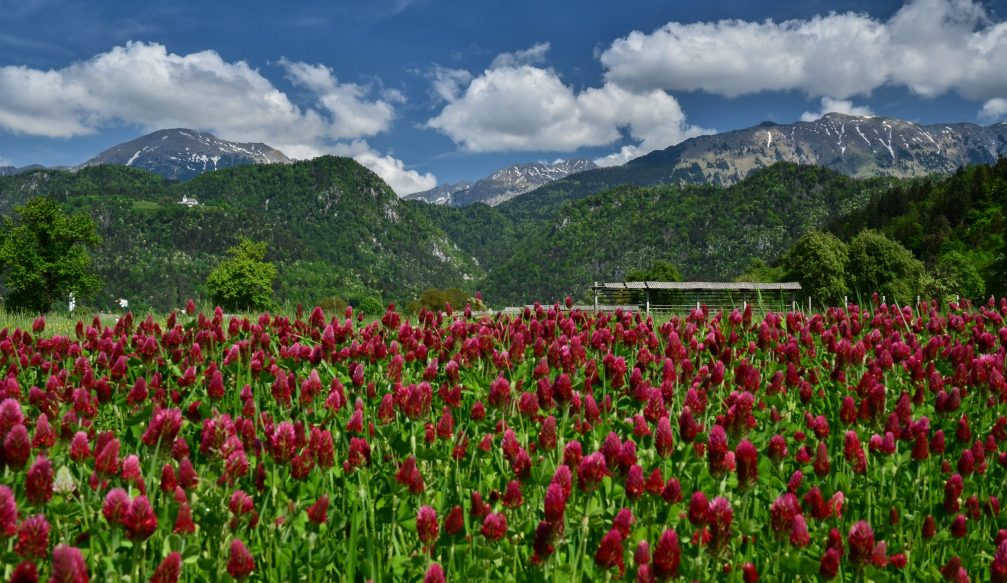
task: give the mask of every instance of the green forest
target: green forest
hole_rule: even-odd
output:
[[[208,300],[207,277],[227,258],[227,251],[244,239],[266,243],[265,260],[277,267],[272,296],[275,303],[424,305],[420,298],[469,297],[480,291],[490,307],[555,301],[567,295],[586,300],[592,281],[619,281],[659,264],[675,266],[683,279],[779,281],[797,279],[819,302],[880,291],[904,301],[918,295],[945,299],[958,295],[975,298],[1007,291],[1004,206],[1007,201],[1007,161],[965,168],[952,175],[910,179],[856,179],[818,167],[781,163],[756,172],[733,186],[624,185],[602,189],[587,172],[561,180],[495,207],[479,204],[458,208],[401,200],[374,174],[348,158],[324,157],[297,164],[242,166],[209,173],[187,182],[167,181],[143,170],[102,165],[73,172],[46,169],[0,178],[0,215],[12,215],[16,207],[37,196],[51,196],[68,212],[85,212],[93,218],[102,241],[93,251],[94,269],[103,286],[86,304],[104,310],[125,297],[131,306],[165,309],[182,306],[187,298]],[[178,204],[184,197],[197,199],[196,207]]]
[[[106,309],[125,297],[131,306],[165,309],[182,306],[187,298],[206,299],[205,279],[242,237],[267,243],[267,259],[279,268],[274,287],[276,302],[313,304],[338,299],[353,301],[408,299],[426,287],[460,287],[483,274],[473,260],[460,252],[427,218],[411,207],[403,204],[379,177],[348,158],[323,157],[311,161],[288,165],[241,166],[203,175],[189,182],[170,182],[142,170],[113,166],[88,167],[77,172],[42,170],[0,179],[0,214],[11,215],[15,207],[36,196],[47,195],[60,202],[68,212],[86,211],[95,219],[102,242],[93,253],[95,269],[104,286],[90,302],[95,308]],[[183,197],[195,198],[200,204],[191,207],[179,204]]]

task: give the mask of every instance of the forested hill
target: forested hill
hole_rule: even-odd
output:
[[[1007,292],[1007,159],[1001,158],[993,165],[976,165],[961,169],[947,178],[901,184],[876,194],[862,207],[831,222],[828,230],[847,241],[864,229],[873,228],[904,245],[929,268],[937,266],[942,258],[955,254],[985,280],[986,293],[1002,294]]]
[[[875,227],[907,246],[930,267],[952,250],[964,255],[993,283],[989,290],[1007,289],[1001,274],[1007,273],[1007,219],[1007,162],[966,168],[948,177],[855,179],[823,168],[780,163],[756,172],[734,186],[622,186],[575,200],[554,200],[538,213],[527,213],[508,203],[493,208],[480,204],[458,208],[399,200],[377,176],[351,160],[329,157],[288,165],[243,166],[205,174],[187,183],[166,181],[142,170],[102,165],[71,172],[41,170],[0,178],[0,214],[9,214],[15,205],[40,194],[50,194],[70,210],[85,210],[95,218],[104,242],[95,254],[97,271],[106,286],[94,305],[106,308],[121,296],[137,305],[164,308],[178,306],[188,297],[202,297],[205,278],[241,235],[266,242],[279,271],[275,286],[277,300],[312,304],[328,297],[404,302],[416,298],[424,289],[458,287],[470,293],[480,289],[493,307],[559,299],[568,294],[584,299],[592,281],[621,279],[629,270],[646,269],[659,260],[675,264],[685,279],[732,280],[758,260],[773,264],[808,230],[828,228],[847,240],[865,228]],[[178,204],[183,196],[199,200],[197,207]]]
[[[146,171],[114,166],[94,166],[75,172],[41,170],[0,178],[0,214],[11,214],[14,206],[40,194],[52,196],[70,210],[85,210],[94,217],[104,241],[94,254],[96,269],[106,285],[94,304],[105,308],[122,296],[135,305],[162,308],[181,306],[187,297],[202,297],[205,278],[241,235],[268,242],[268,259],[278,264],[277,297],[286,301],[313,303],[330,296],[349,297],[376,296],[381,300],[411,298],[427,287],[459,287],[483,275],[478,265],[455,247],[446,235],[413,207],[402,203],[380,178],[351,159],[324,156],[304,163],[239,166],[205,174],[185,183],[166,181]],[[179,204],[183,197],[196,198],[200,204],[191,207]]]
[[[730,280],[742,272],[756,259],[772,262],[808,229],[819,228],[864,204],[875,193],[898,181],[890,178],[858,180],[821,168],[782,163],[750,175],[746,180],[727,188],[712,186],[685,186],[621,187],[559,206],[541,223],[519,223],[513,230],[525,233],[509,256],[498,265],[490,265],[485,287],[488,298],[506,303],[520,302],[525,298],[558,298],[568,293],[583,297],[592,281],[619,280],[630,270],[647,268],[660,259],[677,265],[686,279]],[[460,246],[477,257],[486,252],[459,242]]]

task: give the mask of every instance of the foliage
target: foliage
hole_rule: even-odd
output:
[[[227,251],[233,258],[221,262],[208,277],[206,284],[211,301],[229,311],[243,311],[264,310],[272,305],[272,283],[277,274],[277,268],[272,264],[264,261],[267,247],[265,242],[254,242],[243,237],[236,246]]]
[[[416,201],[409,201],[405,203],[446,233],[450,240],[466,253],[475,258],[484,269],[491,269],[505,261],[532,227],[532,222],[520,220],[497,207],[491,207],[481,202],[459,208]]]
[[[967,254],[959,251],[948,251],[939,258],[935,267],[931,274],[931,285],[927,290],[928,296],[949,301],[959,298],[980,299],[984,297],[985,291],[985,282],[971,257]]]
[[[846,245],[833,234],[811,231],[802,236],[787,253],[784,257],[783,262],[786,278],[800,283],[803,292],[821,304],[830,305],[838,305],[849,289],[847,278],[848,253]]]
[[[469,295],[461,289],[456,288],[446,289],[432,288],[423,291],[417,299],[409,303],[407,309],[412,313],[417,313],[423,308],[435,312],[439,312],[445,310],[446,306],[450,305],[452,309],[462,309],[469,301]]]
[[[0,179],[0,214],[38,195],[50,195],[69,210],[91,214],[104,241],[93,252],[95,273],[107,284],[95,297],[95,307],[108,309],[122,296],[136,306],[176,309],[189,297],[201,298],[203,281],[241,236],[267,243],[278,270],[273,292],[280,302],[310,305],[328,297],[341,297],[351,303],[368,295],[403,304],[429,288],[483,289],[494,307],[560,299],[568,295],[586,302],[591,282],[620,280],[657,260],[674,264],[686,279],[780,278],[772,269],[746,273],[756,260],[782,267],[782,256],[806,231],[825,228],[847,243],[865,228],[873,228],[908,248],[931,272],[918,287],[968,295],[977,290],[976,282],[950,281],[950,265],[939,266],[940,258],[953,251],[966,254],[989,293],[1007,293],[1007,163],[966,168],[952,176],[910,180],[881,179],[857,180],[820,168],[781,163],[754,173],[731,187],[681,185],[642,166],[620,174],[620,187],[606,182],[613,174],[584,172],[556,182],[495,207],[478,204],[459,209],[399,200],[378,177],[352,160],[326,157],[298,164],[243,166],[206,174],[186,183],[173,183],[129,167],[91,167],[72,173],[45,169]],[[199,199],[201,205],[190,208],[175,204],[183,195]]]
[[[1001,295],[1007,291],[1007,160],[1001,157],[995,165],[977,165],[964,168],[947,177],[932,177],[904,182],[896,187],[874,193],[863,207],[831,222],[828,229],[845,240],[850,240],[863,229],[876,229],[907,248],[940,278],[940,258],[952,251],[964,253],[983,279],[984,294]],[[974,282],[968,285],[966,296],[978,291],[979,287]]]
[[[661,260],[657,260],[647,269],[633,269],[626,272],[625,281],[635,282],[640,281],[677,282],[682,281],[681,275],[678,269],[673,263]]]
[[[384,313],[386,307],[383,304],[380,299],[373,296],[365,296],[356,301],[354,307],[366,316],[378,316]]]
[[[745,270],[755,258],[773,262],[809,229],[818,228],[861,204],[889,181],[852,179],[820,168],[781,163],[755,173],[731,187],[701,186],[620,187],[564,204],[557,209],[548,206],[540,211],[549,221],[521,226],[527,232],[502,264],[490,265],[484,287],[488,298],[498,304],[523,304],[533,298],[560,299],[567,295],[584,299],[592,281],[621,281],[628,272],[654,261],[667,261],[679,267],[685,280],[729,280]],[[503,212],[512,212],[507,202],[498,208]]]
[[[349,304],[345,299],[341,297],[330,296],[321,299],[316,305],[327,313],[340,314],[344,313]]]
[[[67,215],[55,201],[47,197],[38,197],[16,208],[17,220],[8,216],[4,217],[4,228],[0,240],[0,270],[6,273],[4,284],[7,291],[6,300],[7,309],[44,313],[48,312],[56,302],[66,301],[72,293],[78,299],[91,298],[102,284],[93,272],[92,262],[88,249],[102,243],[90,216],[82,213]]]
[[[873,230],[866,230],[858,234],[848,245],[848,266],[851,290],[858,292],[866,296],[876,293],[901,304],[914,304],[917,295],[921,292],[925,270],[923,264],[913,256],[911,252],[900,244]]]
[[[267,243],[278,270],[274,291],[280,302],[312,304],[327,296],[356,297],[375,296],[403,301],[430,287],[466,287],[483,275],[480,266],[453,246],[446,234],[413,206],[402,203],[380,178],[351,159],[327,157],[291,164],[248,165],[207,173],[187,182],[175,183],[135,168],[112,166],[87,167],[75,172],[42,169],[0,179],[0,213],[12,212],[13,207],[37,196],[49,195],[69,210],[91,214],[104,241],[93,252],[95,272],[106,284],[95,299],[96,308],[111,309],[120,297],[128,298],[132,307],[180,308],[188,297],[202,299],[207,276],[242,236]],[[176,203],[184,196],[198,199],[200,206],[186,207]]]
[[[735,278],[734,281],[739,282],[774,283],[782,281],[787,278],[786,270],[781,266],[772,266],[762,259],[756,258],[750,264],[743,273]]]

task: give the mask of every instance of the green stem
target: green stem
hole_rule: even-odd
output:
[[[576,558],[573,564],[573,568],[571,580],[575,582],[579,581],[578,576],[577,569],[582,563],[586,549],[586,544],[587,540],[589,523],[588,510],[591,496],[591,492],[585,492],[581,518],[581,534]]]

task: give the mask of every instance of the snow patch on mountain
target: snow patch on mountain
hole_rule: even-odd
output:
[[[456,206],[465,206],[478,202],[495,206],[541,186],[575,173],[598,168],[592,161],[584,159],[575,160],[560,160],[551,164],[539,163],[516,164],[497,171],[485,178],[474,183],[465,182],[453,184],[442,185],[430,190],[405,196],[407,200],[422,200],[429,203]]]
[[[290,159],[281,152],[267,145],[259,143],[237,143],[228,141],[209,134],[188,129],[180,128],[160,130],[108,149],[81,165],[83,167],[105,164],[122,165],[144,169],[169,179],[187,180],[205,172],[245,164],[278,163],[292,163]]]

